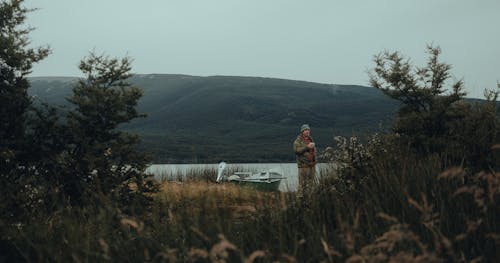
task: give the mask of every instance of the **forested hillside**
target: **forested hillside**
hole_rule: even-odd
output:
[[[333,85],[291,80],[251,77],[237,77],[223,76],[201,77],[184,75],[152,74],[150,75],[136,75],[131,79],[131,83],[143,89],[144,94],[139,103],[139,111],[148,114],[146,118],[136,120],[123,128],[140,134],[143,140],[141,147],[152,153],[156,163],[204,162],[215,162],[223,159],[232,162],[262,162],[293,161],[294,156],[291,150],[291,144],[298,133],[298,129],[302,123],[310,123],[313,133],[320,149],[333,144],[333,135],[361,135],[375,131],[381,127],[388,127],[399,104],[385,96],[381,91],[368,87],[348,85]],[[71,89],[77,82],[76,78],[31,77],[30,93],[38,98],[37,100],[66,105],[65,98],[71,94]]]

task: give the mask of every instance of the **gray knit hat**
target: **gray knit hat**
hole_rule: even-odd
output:
[[[310,126],[307,124],[303,124],[300,129],[301,134],[304,130],[310,130]]]

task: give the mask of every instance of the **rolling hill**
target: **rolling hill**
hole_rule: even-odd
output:
[[[216,162],[222,160],[233,162],[273,162],[294,161],[294,155],[291,146],[301,124],[306,123],[310,124],[317,144],[320,148],[333,145],[333,135],[367,134],[378,130],[380,125],[389,126],[398,105],[396,101],[389,99],[380,91],[369,87],[349,85],[334,85],[282,79],[251,77],[217,76],[203,77],[184,75],[156,74],[134,75],[129,82],[145,90],[139,104],[139,110],[149,116],[123,126],[124,130],[140,134],[143,141],[140,147],[152,153],[155,163]],[[76,84],[77,78],[36,77],[30,79],[32,86],[29,91],[37,100],[60,105],[67,104],[65,97],[71,96],[72,88]]]

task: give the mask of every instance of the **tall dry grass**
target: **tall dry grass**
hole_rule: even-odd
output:
[[[418,158],[410,154],[392,153],[380,156],[368,168],[323,171],[320,181],[311,191],[300,196],[295,193],[265,193],[226,184],[215,184],[201,172],[201,180],[163,181],[151,207],[143,208],[147,213],[134,215],[118,210],[111,205],[91,208],[66,208],[41,220],[15,226],[2,225],[1,260],[18,259],[28,261],[75,262],[318,262],[496,262],[500,257],[500,173],[491,171],[471,175],[462,167],[449,167],[437,156]]]

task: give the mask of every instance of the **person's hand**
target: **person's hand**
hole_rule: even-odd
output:
[[[308,144],[307,147],[311,149],[315,147],[315,143],[312,142]]]

